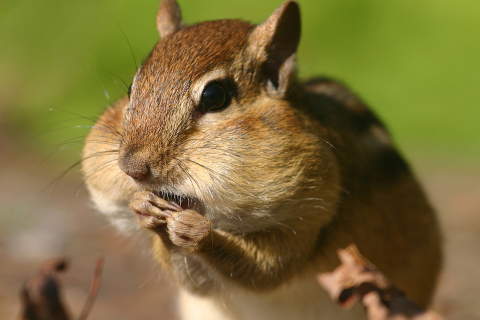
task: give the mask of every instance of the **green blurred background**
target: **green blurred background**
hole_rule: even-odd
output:
[[[172,288],[151,261],[148,248],[129,236],[120,235],[88,207],[88,196],[78,172],[74,170],[62,178],[56,189],[52,190],[58,175],[78,160],[83,138],[92,122],[81,117],[96,117],[113,101],[124,94],[135,72],[135,62],[125,37],[130,43],[137,65],[145,58],[158,39],[155,22],[159,0],[87,0],[77,1],[55,0],[0,0],[0,319],[12,319],[19,309],[17,293],[26,276],[33,273],[41,262],[51,257],[67,255],[72,261],[71,277],[63,276],[67,300],[73,311],[80,310],[87,294],[95,255],[104,252],[106,260],[101,292],[96,302],[91,320],[152,319],[162,314],[164,319],[174,319]],[[445,265],[434,307],[449,319],[479,319],[480,266],[480,161],[480,2],[476,0],[447,1],[443,0],[299,0],[302,12],[303,33],[298,58],[300,77],[305,78],[324,75],[336,78],[350,86],[378,113],[391,130],[402,151],[411,161],[434,205],[438,210],[445,237]],[[241,18],[257,23],[266,19],[282,0],[179,0],[185,22],[190,23],[208,19]],[[54,150],[60,150],[44,161]]]
[[[352,0],[300,0],[303,28],[298,57],[300,77],[325,75],[340,79],[366,100],[388,125],[401,148],[408,155],[475,161],[480,153],[480,6],[478,0],[447,1],[431,0],[416,1]],[[54,150],[56,144],[86,133],[74,128],[44,133],[47,129],[89,124],[79,118],[49,109],[72,112],[84,116],[96,117],[106,106],[125,93],[124,85],[112,73],[120,77],[128,86],[135,71],[135,63],[123,32],[130,43],[138,64],[144,59],[158,39],[155,23],[158,0],[135,1],[131,0],[93,0],[80,1],[46,0],[41,1],[3,0],[0,9],[0,123],[3,132],[18,139],[18,143],[44,155]],[[265,19],[279,4],[279,0],[208,1],[182,0],[180,4],[185,22],[190,23],[208,19],[241,18],[257,23]],[[78,157],[79,147],[61,152],[53,162]]]

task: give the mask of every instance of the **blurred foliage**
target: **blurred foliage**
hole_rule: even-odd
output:
[[[447,1],[439,0],[413,0],[395,1],[373,0],[299,0],[302,11],[303,32],[298,57],[300,76],[304,78],[325,75],[340,79],[366,100],[389,126],[396,140],[407,153],[419,151],[461,157],[474,157],[480,155],[480,3],[476,0]],[[74,1],[52,0],[1,0],[0,10],[0,124],[3,131],[13,136],[26,147],[46,154],[55,148],[55,144],[67,141],[80,142],[86,130],[71,127],[92,124],[87,120],[64,112],[95,118],[105,107],[124,94],[135,72],[135,64],[141,63],[158,39],[155,20],[159,0],[92,0]],[[249,0],[237,1],[215,0],[180,0],[184,21],[188,23],[211,19],[240,18],[260,23],[279,5],[281,0]],[[78,157],[79,147],[60,157]]]

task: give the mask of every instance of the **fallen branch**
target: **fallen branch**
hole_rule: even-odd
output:
[[[21,291],[21,298],[22,310],[21,314],[17,320],[66,320],[70,319],[63,302],[61,298],[60,289],[56,275],[56,273],[65,271],[69,263],[65,258],[50,260],[43,264],[39,272],[25,283]]]
[[[57,278],[57,274],[66,270],[68,266],[68,261],[64,258],[59,258],[45,262],[38,273],[26,281],[20,292],[22,310],[17,320],[71,320],[61,296],[61,287]],[[103,258],[97,257],[95,264],[95,273],[87,300],[82,310],[79,320],[85,320],[90,312],[99,289],[101,275],[103,264]]]
[[[333,300],[339,303],[342,307],[347,308],[359,300],[366,309],[368,320],[401,320],[405,319],[424,320],[442,320],[441,316],[431,311],[423,309],[405,296],[404,293],[392,285],[385,276],[377,268],[361,255],[358,249],[354,244],[350,244],[347,248],[338,250],[338,255],[342,264],[332,272],[319,274],[317,279],[320,284],[328,293]]]

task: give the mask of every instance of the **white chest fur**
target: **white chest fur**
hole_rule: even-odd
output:
[[[180,314],[182,320],[201,320],[205,319],[214,320],[271,320],[318,320],[322,319],[353,320],[366,319],[365,313],[358,304],[348,311],[342,309],[334,303],[326,293],[315,281],[313,275],[295,280],[268,294],[247,291],[237,288],[224,288],[219,296],[210,297],[203,297],[195,296],[183,290],[180,295]]]

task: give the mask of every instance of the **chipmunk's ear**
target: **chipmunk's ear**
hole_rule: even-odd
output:
[[[163,38],[175,33],[181,28],[181,13],[180,8],[178,4],[175,0],[162,0],[160,4],[156,19],[157,28],[160,34],[161,38]]]
[[[299,5],[294,1],[285,1],[266,21],[256,27],[251,33],[249,41],[249,48],[256,58],[264,62],[264,67],[263,71],[267,79],[267,90],[270,95],[281,98],[285,97],[295,81],[296,76],[295,55],[299,43],[301,27]]]

